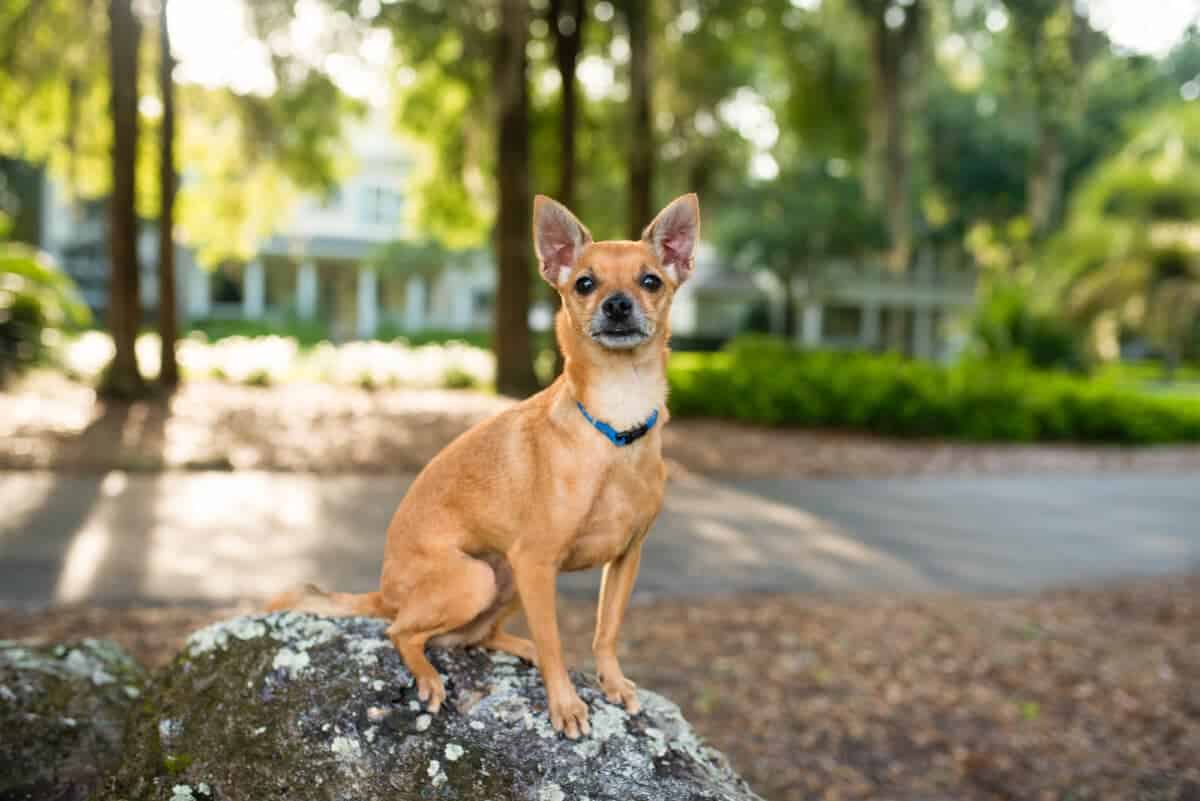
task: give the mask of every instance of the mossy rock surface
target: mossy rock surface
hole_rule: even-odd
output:
[[[448,699],[439,716],[428,716],[418,702],[413,681],[385,634],[385,622],[360,618],[332,620],[294,612],[225,621],[195,633],[177,659],[157,677],[130,726],[124,763],[106,799],[130,801],[258,801],[455,799],[459,801],[753,801],[757,798],[718,753],[701,744],[674,704],[651,692],[641,693],[644,711],[633,717],[605,700],[592,681],[574,677],[591,712],[592,736],[575,742],[553,732],[548,721],[544,688],[536,669],[510,657],[476,650],[431,651],[430,657],[447,681]]]
[[[34,647],[0,640],[0,801],[74,801],[88,798],[120,763],[125,724],[131,708],[141,700],[146,684],[146,674],[126,653],[110,641],[86,640],[79,643]]]

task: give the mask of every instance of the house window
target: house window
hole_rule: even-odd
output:
[[[384,187],[372,186],[364,189],[364,201],[362,211],[362,221],[371,224],[389,225],[398,223],[401,215],[402,207],[402,199],[398,192]]]
[[[860,335],[863,322],[863,313],[861,308],[856,306],[830,306],[825,309],[823,317],[823,337],[828,339],[842,341],[856,340]]]

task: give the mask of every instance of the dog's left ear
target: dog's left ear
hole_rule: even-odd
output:
[[[652,248],[664,269],[677,284],[683,283],[691,274],[694,264],[694,253],[699,237],[699,226],[700,220],[698,198],[695,193],[689,193],[678,198],[665,207],[645,229],[642,236],[643,241]]]

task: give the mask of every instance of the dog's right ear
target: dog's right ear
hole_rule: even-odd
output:
[[[556,287],[565,283],[571,268],[585,247],[593,241],[590,233],[566,207],[544,195],[537,195],[534,200],[533,237],[541,274],[546,281]]]

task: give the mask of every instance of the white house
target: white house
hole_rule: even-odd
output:
[[[187,319],[319,320],[337,340],[434,329],[465,332],[489,327],[496,279],[492,265],[485,253],[422,269],[391,269],[379,253],[386,244],[405,240],[404,190],[412,168],[411,155],[392,133],[386,113],[379,111],[350,130],[346,141],[356,167],[331,194],[303,198],[277,231],[262,242],[254,259],[243,265],[226,265],[216,270],[201,269],[187,248],[176,249],[180,308]],[[937,359],[952,351],[948,323],[975,301],[972,269],[942,269],[924,257],[910,273],[901,276],[859,265],[834,265],[823,269],[820,284],[797,281],[795,292],[803,311],[798,339],[806,346],[879,349],[886,331],[900,330],[913,354]],[[782,288],[771,274],[728,270],[710,245],[701,244],[694,277],[679,292],[671,313],[674,334],[713,343],[745,330],[753,317],[774,332],[783,330]],[[101,201],[70,205],[52,180],[47,187],[42,242],[79,284],[88,303],[101,314],[107,302],[108,260],[106,209]],[[142,223],[139,244],[143,305],[152,310],[157,304],[157,238],[154,224]],[[529,318],[536,329],[549,326],[549,307],[537,303]]]

